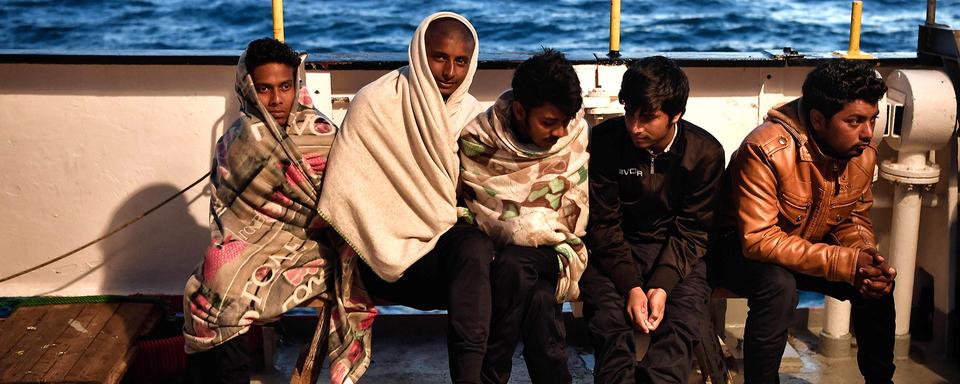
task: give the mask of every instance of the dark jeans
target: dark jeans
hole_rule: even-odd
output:
[[[842,282],[831,282],[824,279],[794,272],[778,265],[747,260],[738,253],[724,257],[718,269],[723,271],[719,277],[720,284],[747,298],[749,309],[745,327],[744,342],[744,373],[745,383],[779,383],[778,371],[787,339],[787,334],[798,300],[798,289],[817,292],[842,300],[851,300],[853,325],[858,345],[857,359],[860,371],[867,383],[891,383],[895,367],[893,360],[895,321],[894,299],[891,294],[876,300],[863,299],[852,285]]]
[[[584,302],[584,312],[595,349],[595,359],[594,378],[597,383],[685,383],[692,369],[693,349],[699,341],[698,332],[700,323],[706,314],[706,305],[709,298],[710,288],[706,280],[706,265],[701,262],[678,283],[668,295],[663,320],[656,330],[651,333],[651,340],[646,354],[641,362],[636,362],[636,347],[634,343],[634,333],[638,332],[626,312],[626,298],[619,293],[610,279],[591,266],[587,268],[581,280],[581,298]],[[658,253],[660,245],[652,245],[646,249],[635,249],[634,256]],[[650,272],[641,269],[651,269],[654,263],[636,262],[640,275]]]
[[[483,364],[483,383],[507,383],[511,372],[513,355],[519,340],[523,339],[523,354],[532,383],[570,383],[572,379],[567,366],[567,356],[565,346],[565,327],[562,316],[562,304],[556,303],[555,294],[559,272],[556,252],[550,247],[539,248],[516,246],[508,246],[499,251],[491,267],[492,309],[490,336]]]
[[[247,334],[235,336],[226,342],[206,351],[187,355],[186,362],[186,373],[185,382],[193,384],[213,384],[217,383],[228,384],[248,384],[250,380],[250,359],[247,352]]]
[[[480,383],[481,367],[487,344],[491,310],[490,266],[494,255],[494,246],[488,236],[475,226],[458,224],[442,235],[433,249],[406,270],[401,278],[395,282],[389,283],[381,279],[364,263],[359,263],[361,276],[371,297],[385,299],[395,303],[423,310],[444,309],[448,310],[448,327],[447,336],[450,372],[454,383]]]

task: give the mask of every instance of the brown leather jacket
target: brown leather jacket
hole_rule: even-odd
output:
[[[765,122],[752,131],[733,155],[728,168],[733,211],[737,232],[741,234],[743,255],[748,259],[778,264],[797,272],[852,284],[855,274],[857,257],[862,249],[876,247],[869,210],[873,202],[871,190],[876,158],[876,147],[870,146],[859,156],[847,161],[834,159],[822,153],[807,132],[806,119],[799,117],[799,99],[770,109]]]

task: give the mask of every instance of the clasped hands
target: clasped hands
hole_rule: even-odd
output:
[[[889,294],[892,290],[897,272],[894,268],[890,267],[886,259],[874,248],[863,249],[858,256],[855,276],[853,284],[863,298],[872,299],[876,299]]]
[[[667,295],[665,290],[658,288],[653,288],[644,292],[641,287],[634,287],[629,291],[626,306],[628,315],[636,328],[641,330],[645,333],[649,333],[655,330],[659,325],[663,319]]]

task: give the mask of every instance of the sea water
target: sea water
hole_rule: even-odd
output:
[[[316,1],[286,0],[284,18],[286,41],[297,49],[312,53],[405,52],[413,31],[424,16],[442,9],[461,13],[474,23],[479,36],[481,53],[523,53],[550,47],[577,54],[605,53],[608,49],[609,1],[597,0],[536,1],[532,0],[435,1],[357,0]],[[196,50],[242,50],[251,39],[272,36],[271,0],[0,0],[0,49],[22,49],[59,52],[63,51],[171,49]],[[640,55],[650,52],[752,52],[789,46],[802,51],[823,52],[846,48],[849,36],[850,0],[711,0],[689,1],[622,0],[622,52],[627,55]],[[915,52],[919,25],[925,21],[926,0],[864,0],[861,50],[869,52]],[[938,1],[937,22],[949,25],[960,26],[960,0]]]

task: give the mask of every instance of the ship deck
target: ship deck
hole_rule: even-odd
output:
[[[416,315],[386,315],[377,319],[373,340],[373,359],[370,368],[362,378],[363,382],[390,384],[411,383],[449,383],[445,334],[445,318],[440,314],[420,314]],[[827,358],[817,353],[817,336],[819,329],[794,327],[790,332],[789,344],[780,369],[781,383],[862,383],[853,349],[849,358]],[[254,374],[252,383],[288,383],[300,350],[309,339],[314,322],[287,318],[275,328],[280,334],[276,349],[267,368]],[[930,384],[937,383],[960,383],[960,370],[955,361],[945,360],[940,355],[935,359],[926,359],[917,351],[912,351],[909,358],[896,361],[897,368],[894,381],[900,383]],[[574,383],[594,383],[593,375],[594,357],[582,320],[568,316],[567,339],[568,364]],[[531,383],[523,361],[521,344],[515,353],[511,383]],[[737,349],[738,333],[737,328],[727,328],[726,342],[734,356],[742,356]],[[698,372],[694,372],[689,383],[704,382]],[[734,383],[742,383],[743,379],[739,372],[734,374]],[[797,319],[803,318],[807,311],[799,310]],[[321,381],[328,376],[325,369],[321,374]],[[742,366],[742,361],[738,360],[738,366]]]

